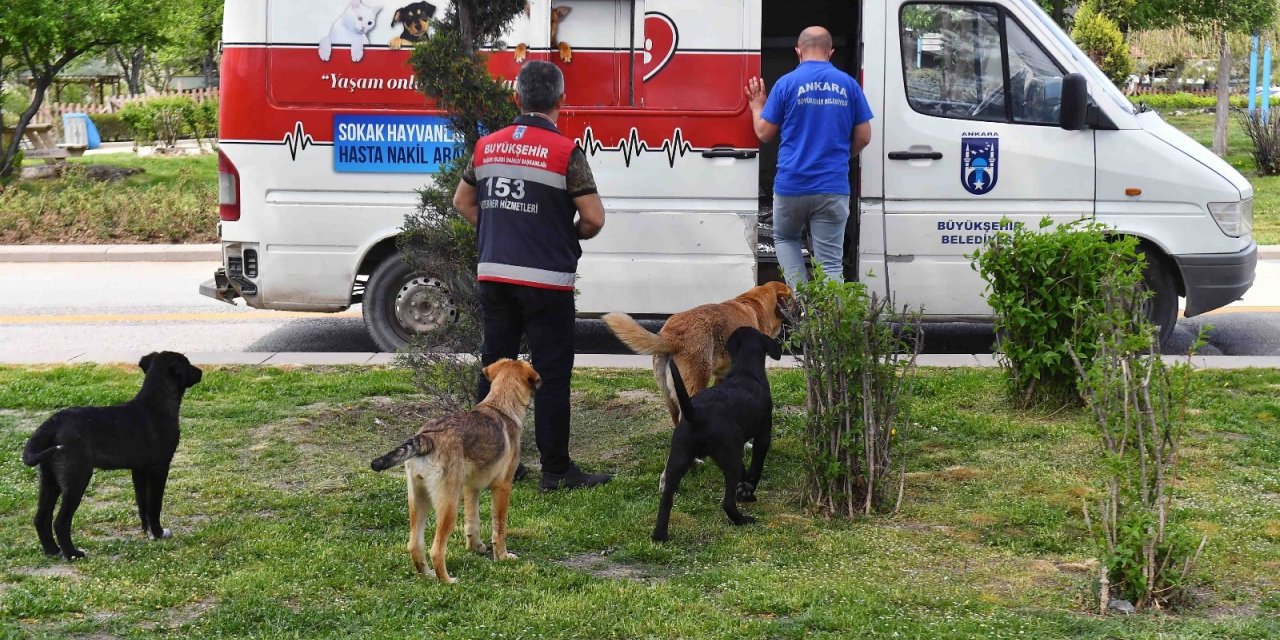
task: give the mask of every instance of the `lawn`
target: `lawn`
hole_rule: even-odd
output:
[[[142,168],[143,172],[114,183],[90,181],[74,174],[64,179],[19,182],[17,188],[0,191],[0,244],[84,243],[181,243],[217,241],[217,155],[166,157],[142,157],[121,153],[71,159],[72,165],[97,164]]]
[[[677,498],[669,544],[649,542],[670,426],[648,372],[594,371],[575,376],[573,451],[584,466],[618,473],[611,485],[589,491],[538,493],[533,482],[518,483],[512,501],[509,545],[521,559],[500,564],[466,552],[456,533],[449,549],[449,568],[460,583],[450,586],[415,576],[405,550],[407,516],[401,472],[370,472],[367,461],[403,441],[419,421],[407,373],[386,369],[209,369],[184,406],[184,431],[168,493],[165,522],[176,536],[163,542],[146,542],[137,530],[127,472],[98,472],[73,529],[88,558],[71,564],[42,556],[33,531],[34,473],[17,459],[26,436],[52,409],[69,404],[124,401],[141,381],[137,368],[0,368],[0,493],[0,634],[46,638],[258,637],[788,638],[811,637],[990,638],[1275,638],[1280,632],[1280,371],[1200,372],[1177,493],[1189,524],[1211,535],[1194,587],[1198,604],[1177,612],[1101,618],[1083,611],[1091,596],[1090,550],[1080,514],[1081,497],[1090,495],[1096,447],[1091,426],[1078,410],[1025,415],[1002,402],[999,373],[987,370],[926,371],[920,384],[904,512],[850,523],[810,517],[800,505],[802,378],[794,370],[773,375],[777,433],[757,502],[745,507],[760,523],[733,528],[717,506],[720,476],[712,467],[689,476]]]

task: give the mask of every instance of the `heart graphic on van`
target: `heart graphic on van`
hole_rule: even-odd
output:
[[[642,81],[647,82],[661,71],[669,62],[677,49],[679,37],[678,29],[674,21],[664,13],[656,12],[646,12],[644,23],[644,43],[641,69],[644,75]]]

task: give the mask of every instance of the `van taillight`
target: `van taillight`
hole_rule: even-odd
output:
[[[218,155],[219,189],[219,213],[221,221],[238,221],[240,217],[240,202],[239,177],[238,172],[233,164],[219,148]]]

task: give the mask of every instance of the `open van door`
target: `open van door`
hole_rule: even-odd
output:
[[[1063,66],[1040,44],[1047,37],[1016,2],[890,1],[886,8],[884,142],[883,148],[885,260],[888,284],[898,304],[923,305],[927,316],[990,317],[982,280],[969,266],[968,257],[1002,227],[1001,219],[1034,226],[1046,214],[1065,221],[1094,213],[1095,153],[1093,129],[1069,130],[1062,128]]]

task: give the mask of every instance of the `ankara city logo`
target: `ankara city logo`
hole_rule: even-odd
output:
[[[967,134],[962,136],[961,169],[961,182],[966,191],[975,195],[984,195],[992,191],[996,185],[998,176],[998,161],[999,139],[995,134]]]

